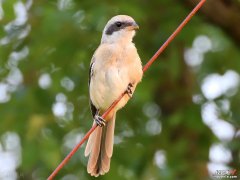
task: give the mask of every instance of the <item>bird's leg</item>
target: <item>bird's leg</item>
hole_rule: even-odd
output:
[[[129,83],[127,87],[126,92],[128,94],[129,98],[131,98],[133,94],[133,93],[132,89],[133,85],[132,83]]]
[[[102,127],[106,125],[106,120],[105,120],[99,115],[99,111],[98,110],[94,117],[94,120],[98,126]]]

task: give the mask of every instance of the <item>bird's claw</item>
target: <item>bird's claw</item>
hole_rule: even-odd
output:
[[[95,115],[94,118],[94,120],[98,126],[102,127],[106,125],[106,121],[100,116],[99,115]]]
[[[127,93],[129,97],[130,99],[133,95],[133,91],[132,90],[133,84],[131,83],[129,83],[127,87],[126,93]]]

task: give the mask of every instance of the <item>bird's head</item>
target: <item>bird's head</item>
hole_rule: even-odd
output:
[[[103,33],[101,43],[125,43],[132,42],[132,38],[134,37],[135,33],[136,30],[140,28],[139,27],[132,17],[125,15],[118,15],[111,18],[106,25],[103,31]]]

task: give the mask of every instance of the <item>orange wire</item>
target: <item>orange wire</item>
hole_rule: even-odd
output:
[[[177,35],[190,20],[195,14],[202,6],[204,4],[206,0],[201,0],[197,5],[189,14],[166,41],[153,56],[147,63],[143,68],[143,72],[145,72],[152,64],[165,49],[170,43]],[[63,167],[70,159],[76,152],[81,146],[89,137],[93,131],[94,131],[97,127],[96,123],[86,134],[83,138],[73,149],[64,159],[52,173],[48,178],[48,180],[52,180]],[[102,116],[103,120],[111,111],[118,103],[123,97],[126,93],[127,92],[125,92],[121,94],[121,95],[118,99],[114,101],[112,105],[106,110]]]

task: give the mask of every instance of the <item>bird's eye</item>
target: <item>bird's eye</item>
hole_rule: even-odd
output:
[[[121,27],[122,25],[122,23],[121,22],[117,22],[115,23],[117,27]]]

